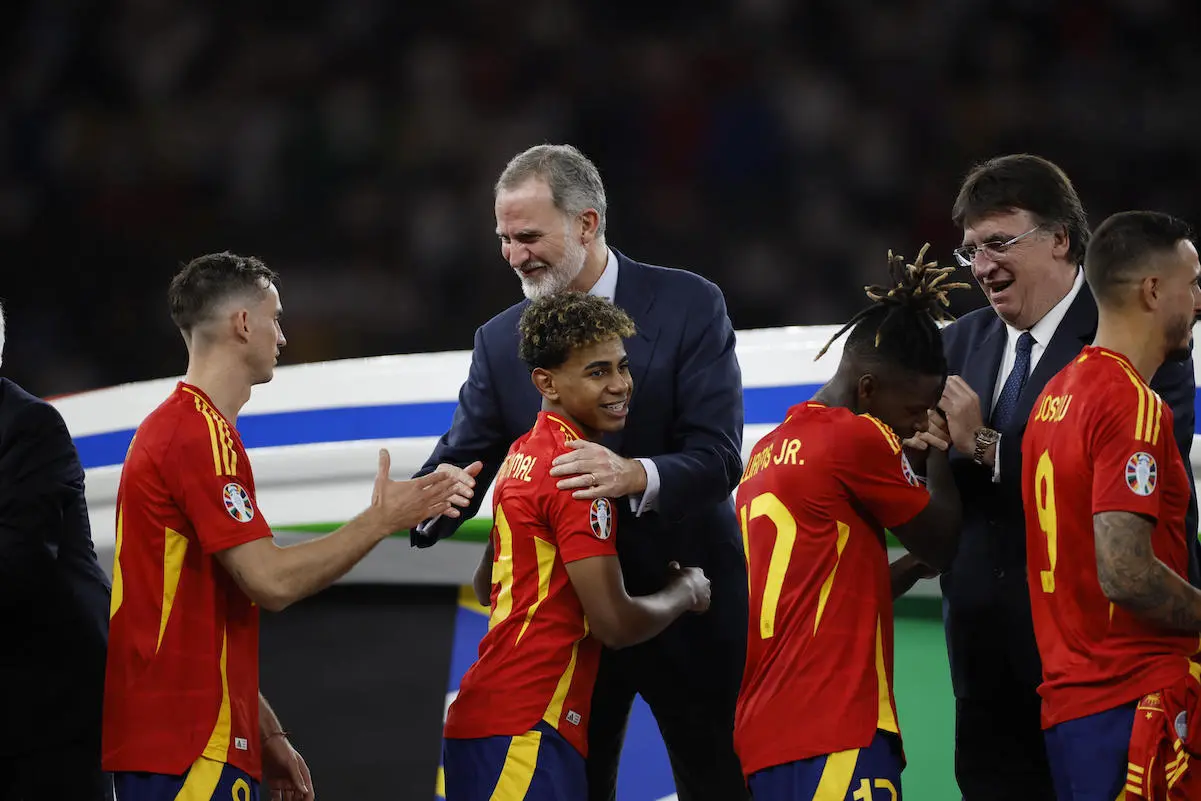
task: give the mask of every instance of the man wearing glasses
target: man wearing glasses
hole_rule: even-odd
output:
[[[946,634],[956,705],[956,777],[965,801],[1020,798],[1029,801],[1055,798],[1040,723],[1041,666],[1033,630],[1026,576],[1026,541],[1021,488],[1023,435],[1033,404],[1047,382],[1092,341],[1097,325],[1097,308],[1080,267],[1090,233],[1080,199],[1064,171],[1043,158],[1023,154],[998,157],[977,166],[964,179],[951,215],[963,232],[962,246],[954,252],[959,265],[970,268],[990,307],[969,313],[943,331],[950,378],[939,406],[947,418],[954,449],[950,463],[963,503],[963,526],[958,553],[951,569],[941,577]],[[1189,451],[1193,436],[1195,383],[1191,359],[1163,364],[1151,385],[1174,410],[1176,440],[1192,480]],[[1198,585],[1198,542],[1190,537],[1190,581]],[[1197,533],[1196,497],[1190,501],[1187,530]]]

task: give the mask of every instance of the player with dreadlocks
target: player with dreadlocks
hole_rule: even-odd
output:
[[[935,409],[946,379],[946,365],[937,321],[946,318],[947,292],[965,285],[948,282],[951,269],[924,262],[925,246],[911,265],[889,252],[892,287],[866,287],[873,304],[853,317],[830,341],[851,330],[835,376],[808,401],[790,408],[785,422],[762,439],[752,451],[737,491],[736,506],[742,528],[750,581],[750,611],[747,660],[736,714],[735,745],[755,801],[797,801],[817,798],[855,801],[899,798],[903,756],[892,689],[893,653],[893,600],[933,567],[947,567],[955,550],[961,508],[945,454],[949,437]],[[889,528],[910,552],[890,568],[884,530]],[[918,476],[904,451],[904,445],[928,467],[928,483]]]

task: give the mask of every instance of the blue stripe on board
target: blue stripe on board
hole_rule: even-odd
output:
[[[292,445],[349,440],[440,436],[449,428],[456,405],[453,401],[409,403],[293,411],[243,416],[239,421],[238,429],[246,448]],[[745,420],[748,425],[776,423],[782,421],[789,407],[812,396],[820,384],[805,384],[788,386],[747,388],[744,394]],[[75,441],[83,467],[88,468],[121,463],[134,433],[133,429],[76,437]]]

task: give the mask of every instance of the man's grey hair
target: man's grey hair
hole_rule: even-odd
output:
[[[555,207],[572,219],[588,209],[595,209],[599,217],[597,237],[603,237],[606,229],[607,204],[604,186],[597,168],[583,153],[573,146],[544,144],[532,147],[512,158],[498,179],[494,193],[515,188],[531,178],[538,178],[546,182],[551,191]]]
[[[0,365],[3,361],[3,353],[5,341],[5,322],[3,304],[4,303],[0,302]]]

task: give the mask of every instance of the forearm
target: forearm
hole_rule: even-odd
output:
[[[263,695],[259,692],[259,707],[260,735],[261,741],[265,742],[269,737],[282,734],[286,735],[281,723]]]
[[[920,542],[912,543],[914,555],[927,564],[940,569],[946,569],[955,555],[962,518],[961,500],[945,452],[936,450],[929,455],[927,462],[927,488],[930,494],[930,504],[933,515]]]
[[[628,597],[619,611],[615,636],[603,638],[606,644],[613,648],[621,648],[639,644],[655,637],[689,609],[692,603],[691,593],[683,582],[674,581],[664,589],[651,595]]]
[[[1101,576],[1102,588],[1108,598],[1115,604],[1147,621],[1165,628],[1201,632],[1201,593],[1157,558],[1153,556],[1138,567],[1129,564],[1116,566]]]
[[[322,590],[344,575],[376,545],[390,534],[376,510],[368,509],[337,530],[324,536],[279,549],[273,572],[273,584],[281,606],[285,606]]]
[[[477,600],[481,605],[486,607],[490,606],[490,601],[492,582],[491,577],[494,558],[494,549],[490,539],[473,577],[473,589]]]
[[[925,574],[927,569],[916,557],[907,553],[899,558],[890,565],[890,575],[893,599],[899,598],[911,589]]]

